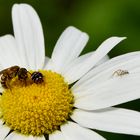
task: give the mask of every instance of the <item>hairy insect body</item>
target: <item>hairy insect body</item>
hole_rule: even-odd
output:
[[[24,68],[20,68],[17,74],[18,75],[18,79],[21,81],[25,81],[28,77],[28,71]]]
[[[3,74],[1,77],[1,84],[3,88],[7,88],[7,81],[9,81],[9,76],[7,74]]]
[[[24,80],[25,82],[28,76],[27,72],[28,74],[28,72],[25,68],[21,68],[18,66],[13,66],[11,67],[10,67],[1,71],[0,73],[1,77],[0,81],[3,88],[8,88],[8,85],[11,80],[15,77],[18,76],[18,79],[22,81]]]

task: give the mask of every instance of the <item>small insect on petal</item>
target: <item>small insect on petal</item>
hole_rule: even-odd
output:
[[[113,76],[117,76],[121,77],[130,73],[128,72],[130,71],[124,70],[119,69],[113,73]]]

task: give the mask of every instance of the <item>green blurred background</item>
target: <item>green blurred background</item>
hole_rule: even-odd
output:
[[[12,35],[13,33],[11,18],[11,8],[14,3],[26,3],[30,4],[35,8],[39,15],[43,26],[46,45],[46,54],[50,56],[56,41],[63,30],[68,26],[72,25],[88,33],[90,37],[89,42],[83,53],[91,51],[96,49],[102,41],[111,36],[126,36],[127,40],[124,41],[109,53],[110,58],[127,52],[140,50],[140,0],[99,0],[21,0],[0,0],[0,36],[11,33]],[[109,140],[122,140],[127,139],[139,140],[140,137],[125,135],[116,134],[98,131],[101,134]],[[126,104],[121,105],[118,107],[123,107],[140,111],[140,106],[139,108],[140,99]]]

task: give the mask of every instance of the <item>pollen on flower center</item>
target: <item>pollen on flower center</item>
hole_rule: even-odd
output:
[[[56,73],[49,71],[41,71],[41,72],[44,76],[44,82],[40,84],[37,84],[28,82],[23,86],[20,81],[16,78],[12,83],[10,89],[6,89],[1,97],[0,104],[1,109],[2,113],[2,118],[6,124],[13,130],[21,132],[19,133],[37,135],[49,134],[53,132],[58,129],[59,129],[59,126],[66,122],[72,112],[72,110],[74,99],[72,94],[70,90],[69,89],[68,85],[64,80],[62,76]]]

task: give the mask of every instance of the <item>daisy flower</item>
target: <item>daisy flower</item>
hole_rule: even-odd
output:
[[[114,107],[113,106],[140,98],[140,52],[133,52],[116,57],[107,61],[107,53],[115,46],[125,38],[123,37],[112,37],[106,40],[100,45],[96,51],[80,56],[80,54],[84,48],[88,40],[88,35],[73,27],[68,27],[62,34],[58,40],[53,51],[51,58],[45,57],[43,31],[38,16],[32,7],[26,4],[14,4],[12,11],[12,17],[14,29],[14,37],[11,35],[6,35],[0,38],[0,54],[1,84],[0,111],[0,140],[47,140],[45,139],[54,140],[106,140],[100,135],[93,131],[98,130],[110,132],[136,135],[140,135],[140,113],[136,111]],[[19,75],[10,68],[17,65],[20,69],[25,68],[27,76],[25,80],[21,80]],[[36,83],[31,76],[34,72],[38,73],[34,79],[39,80],[41,74],[43,75],[42,82]],[[13,78],[6,80],[1,78],[8,76]],[[7,87],[2,87],[5,83]],[[23,76],[24,73],[19,73]]]

